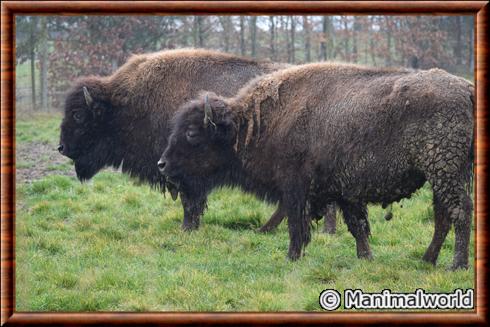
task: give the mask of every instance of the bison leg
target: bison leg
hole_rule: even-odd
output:
[[[310,241],[311,236],[310,231],[310,219],[305,215],[304,210],[304,206],[300,206],[295,209],[288,210],[288,225],[290,240],[289,248],[288,253],[288,258],[293,261],[299,259],[301,255],[303,250]]]
[[[447,217],[441,202],[437,197],[434,197],[434,203],[433,201],[434,211],[434,234],[431,243],[428,248],[423,257],[423,260],[432,264],[435,265],[443,243],[451,226],[451,222],[448,217]]]
[[[372,259],[372,254],[369,245],[368,241],[368,237],[370,233],[369,223],[367,219],[367,206],[364,204],[358,204],[348,203],[350,204],[343,203],[341,207],[343,214],[344,219],[349,230],[354,237],[356,241],[357,254],[358,258],[363,259]]]
[[[284,209],[280,206],[282,205],[280,203],[278,207],[276,210],[273,214],[271,218],[267,221],[265,225],[262,226],[259,230],[259,232],[263,233],[267,233],[275,230],[284,219],[285,217]]]
[[[336,232],[336,206],[333,202],[332,204],[328,204],[326,207],[326,211],[324,217],[324,227],[323,232],[329,234],[335,234]]]
[[[188,231],[197,230],[200,224],[200,219],[203,214],[204,210],[206,206],[206,197],[200,197],[195,199],[190,197],[183,192],[180,192],[181,199],[184,210],[184,218],[182,228],[184,231]]]
[[[306,208],[306,186],[304,190],[299,187],[300,183],[295,182],[290,184],[291,186],[285,189],[282,203],[284,207],[286,215],[288,218],[288,227],[290,239],[288,254],[288,258],[293,261],[294,261],[300,258],[303,250],[310,241],[311,237],[310,226],[311,222],[311,218]]]
[[[451,216],[454,220],[455,232],[455,249],[452,268],[453,270],[460,269],[468,269],[469,246],[471,227],[471,217],[472,205],[471,198],[465,194],[461,200],[461,206],[452,208],[451,211]]]
[[[444,228],[450,229],[445,225],[453,223],[455,228],[455,242],[453,263],[451,269],[468,269],[469,245],[471,226],[471,217],[472,205],[471,198],[462,185],[456,185],[459,183],[453,183],[442,186],[436,184],[434,198],[440,199],[440,203],[443,209],[436,211],[435,221],[440,220],[436,217],[441,211],[450,217],[441,219],[449,220],[442,227],[440,222],[436,227],[434,239],[437,233],[441,239],[437,239],[435,245],[430,245],[424,257],[425,260],[435,263],[440,247],[439,243],[443,243],[445,236],[443,237]],[[431,251],[434,246],[434,255]]]
[[[472,205],[471,198],[464,188],[459,187],[459,195],[451,198],[447,198],[447,211],[452,222],[453,222],[455,229],[455,241],[453,263],[451,268],[452,270],[461,269],[468,269],[469,246],[471,227],[471,219]],[[452,191],[458,188],[453,186]]]
[[[469,245],[471,226],[472,202],[470,197],[468,183],[469,185],[471,174],[471,164],[469,160],[469,155],[464,155],[465,151],[458,149],[441,147],[439,150],[440,155],[433,158],[429,158],[426,173],[432,185],[435,202],[435,221],[444,219],[450,221],[443,224],[439,223],[436,227],[434,238],[439,237],[433,246],[434,239],[423,258],[435,263],[440,245],[438,244],[444,242],[446,232],[443,230],[449,228],[445,224],[454,224],[455,232],[455,238],[454,255],[452,269],[468,269]],[[446,218],[439,218],[436,216],[446,214]],[[436,164],[430,164],[435,160]],[[451,161],[447,162],[449,157]]]

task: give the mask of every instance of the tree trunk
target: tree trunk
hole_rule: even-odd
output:
[[[257,28],[256,24],[257,18],[256,16],[252,16],[250,19],[250,25],[251,45],[251,56],[255,58],[256,56],[256,51],[257,43],[256,36]]]
[[[291,52],[290,35],[288,31],[289,29],[289,17],[284,18],[284,16],[281,16],[281,25],[285,35],[286,48],[287,56],[287,62],[290,63],[291,61]]]
[[[204,47],[204,30],[203,23],[204,17],[200,16],[198,16],[198,21],[197,19],[198,25],[198,31],[199,47]]]
[[[36,27],[35,25],[37,22],[37,17],[31,17],[30,28],[30,57],[31,79],[31,100],[32,110],[35,111],[37,110],[36,103],[36,87],[35,64],[35,38],[34,31]]]
[[[182,20],[183,25],[182,28],[183,33],[181,34],[180,39],[183,46],[184,47],[188,47],[189,42],[188,38],[193,34],[192,28],[189,26],[192,26],[192,24],[189,24],[189,17],[183,17]]]
[[[349,63],[350,59],[350,56],[348,44],[349,38],[349,33],[348,26],[347,17],[343,17],[344,27],[344,38],[343,42],[344,46],[344,60],[348,61]]]
[[[193,28],[192,32],[193,40],[194,47],[197,48],[199,43],[198,42],[198,16],[194,16],[193,23]]]
[[[327,47],[327,40],[329,40],[329,26],[328,22],[329,18],[328,16],[323,16],[322,19],[322,31],[323,35],[322,36],[322,40],[320,44],[320,59],[324,61],[328,60]]]
[[[220,20],[223,30],[223,34],[224,48],[225,52],[229,52],[230,47],[230,43],[231,27],[232,26],[231,21],[231,17],[229,16],[225,16],[220,18]]]
[[[305,62],[311,62],[311,38],[310,25],[308,20],[308,16],[303,16],[303,23],[304,37],[305,57]]]
[[[193,35],[194,47],[200,47],[200,48],[204,47],[204,38],[203,19],[205,19],[201,16],[195,16],[194,18]]]
[[[240,52],[242,56],[245,56],[246,54],[245,35],[245,20],[244,16],[240,16]]]
[[[461,16],[456,16],[454,17],[455,21],[455,25],[456,41],[454,47],[454,54],[456,58],[456,63],[458,66],[462,64],[462,35]]]
[[[374,47],[374,38],[375,32],[373,29],[374,24],[375,22],[375,18],[372,16],[371,15],[370,24],[369,42],[371,58],[373,66],[376,66],[376,55]]]
[[[352,61],[357,63],[359,59],[358,42],[358,35],[357,35],[360,29],[360,25],[358,16],[354,16],[352,36]]]
[[[275,41],[275,25],[274,16],[269,16],[270,26],[270,42],[271,60],[276,61]]]
[[[391,49],[391,41],[392,36],[391,25],[389,21],[390,17],[385,17],[386,29],[387,47],[385,61],[385,65],[388,66],[392,66]]]
[[[48,64],[48,42],[47,25],[47,21],[46,17],[40,17],[40,34],[39,38],[40,52],[40,80],[41,102],[41,107],[44,111],[48,109],[48,80],[47,76]]]
[[[291,24],[291,31],[290,29],[291,37],[290,43],[291,45],[291,60],[290,62],[294,64],[296,60],[295,59],[295,21],[294,16],[290,16]]]

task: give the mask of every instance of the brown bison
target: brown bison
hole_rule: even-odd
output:
[[[160,188],[165,191],[165,180],[159,172],[155,164],[166,146],[169,132],[168,122],[174,113],[183,102],[196,96],[200,90],[209,90],[225,96],[232,96],[248,81],[259,75],[288,67],[284,64],[256,61],[213,51],[193,49],[182,49],[134,56],[113,74],[107,77],[86,77],[78,80],[69,92],[65,101],[64,116],[61,126],[60,153],[74,160],[77,177],[83,181],[91,178],[101,169],[108,166],[117,167],[122,166],[122,171]],[[197,228],[205,203],[204,198],[202,202],[189,202],[187,198],[181,195],[185,213],[183,228],[188,230]],[[271,231],[283,220],[283,210],[279,208],[271,221],[265,225],[263,231]],[[335,214],[326,217],[327,226],[335,226]],[[177,195],[176,190],[167,185],[174,199]]]
[[[160,160],[161,171],[182,192],[196,199],[218,185],[235,185],[264,199],[279,203],[287,215],[290,238],[288,258],[297,260],[310,240],[310,218],[334,201],[339,205],[349,230],[356,240],[358,258],[371,258],[371,253],[368,242],[367,203],[378,203],[386,206],[410,195],[429,181],[434,194],[435,230],[432,241],[423,259],[434,264],[450,227],[454,223],[456,236],[453,268],[466,268],[468,264],[468,251],[472,206],[470,195],[473,146],[473,86],[469,82],[438,69],[419,71],[399,69],[376,69],[352,65],[322,63],[292,67],[253,80],[233,98],[223,98],[211,93],[203,95],[183,106],[176,114],[168,145]]]

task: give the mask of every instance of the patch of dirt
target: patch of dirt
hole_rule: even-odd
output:
[[[25,143],[17,144],[16,149],[16,183],[29,183],[42,178],[48,175],[57,175],[76,176],[75,170],[69,159],[61,155],[57,150],[57,145],[38,142]]]

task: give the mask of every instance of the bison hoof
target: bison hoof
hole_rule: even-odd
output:
[[[277,229],[276,228],[269,226],[266,225],[262,226],[260,229],[256,230],[260,233],[268,233],[273,232]]]
[[[199,226],[199,225],[192,224],[190,225],[182,225],[182,230],[188,232],[196,230],[198,230]]]
[[[452,265],[449,270],[452,271],[463,270],[467,270],[469,268],[468,264],[460,263],[456,263]]]
[[[289,251],[287,257],[290,261],[297,261],[301,256],[301,251],[299,252],[296,251],[292,252],[294,251]]]
[[[436,264],[436,259],[435,259],[433,254],[429,253],[425,253],[423,257],[422,256],[422,260],[435,266]]]
[[[371,252],[365,252],[361,253],[358,253],[358,257],[359,259],[368,260],[370,261],[373,260],[373,256],[372,256]]]

